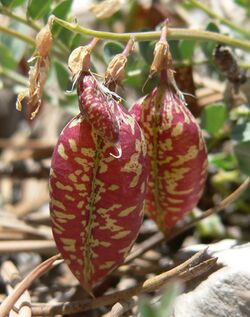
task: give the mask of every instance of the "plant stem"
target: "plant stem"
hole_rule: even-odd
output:
[[[0,33],[2,32],[8,34],[8,35],[19,39],[28,44],[32,46],[35,46],[35,40],[32,39],[32,38],[21,33],[16,31],[15,30],[4,26],[0,24]]]
[[[17,15],[5,7],[4,6],[0,6],[0,13],[11,18],[13,18],[12,19],[29,26],[30,27],[37,31],[39,31],[41,29],[36,23],[31,20],[28,20],[18,15]]]
[[[193,39],[198,40],[218,42],[233,46],[247,50],[250,50],[250,41],[237,39],[224,35],[218,33],[199,30],[188,29],[176,28],[168,28],[167,33],[168,39]],[[123,41],[128,41],[131,36],[135,37],[136,41],[143,41],[158,40],[160,36],[160,32],[152,31],[154,32],[146,32],[124,33],[114,33],[110,32],[96,31],[91,29],[85,28],[77,24],[70,23],[56,17],[55,16],[54,22],[69,30],[73,32],[79,33],[86,36],[87,35],[98,38],[105,39]]]
[[[213,11],[211,10],[206,6],[200,2],[196,0],[188,0],[191,4],[197,8],[201,9],[203,11],[209,16],[212,18],[216,19],[221,23],[240,33],[246,35],[244,36],[250,37],[250,32],[246,29],[244,29],[230,21],[225,18],[218,15]]]
[[[27,78],[11,70],[5,69],[7,68],[0,67],[0,76],[4,76],[14,81],[19,84],[24,86],[28,86],[28,83]]]
[[[3,6],[0,6],[0,13],[4,14],[4,15],[9,17],[19,22],[28,26],[38,32],[41,30],[42,26],[41,27],[34,22],[35,21],[29,20],[12,12],[8,9]],[[55,43],[57,44],[57,45],[64,53],[68,53],[69,49],[61,42],[59,41]]]
[[[13,29],[0,25],[0,32],[4,33],[12,37],[19,39],[24,42],[34,47],[36,46],[35,40],[28,36],[24,35],[21,33]],[[65,55],[63,54],[66,52],[66,48],[65,47],[63,48],[64,52],[64,53],[62,52],[53,48],[52,50],[55,55],[61,59],[65,59]],[[65,46],[61,43],[58,43],[58,47],[59,46],[62,48],[61,46]]]

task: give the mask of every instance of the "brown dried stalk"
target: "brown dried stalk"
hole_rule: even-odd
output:
[[[55,255],[43,262],[39,265],[24,278],[20,283],[14,290],[13,293],[6,297],[0,306],[0,317],[5,317],[10,311],[16,302],[19,298],[30,286],[33,282],[35,280],[45,273],[46,272],[53,266],[54,262],[60,258],[60,255]]]
[[[133,296],[132,298],[125,302],[124,301],[118,302],[112,307],[111,311],[104,315],[103,317],[119,317],[124,315],[124,313],[125,313],[136,305],[138,304],[138,296]]]
[[[0,223],[2,228],[12,229],[12,230],[16,232],[20,232],[30,234],[34,236],[51,240],[53,238],[51,230],[49,226],[32,226],[28,224],[21,220],[14,217],[2,217],[0,214]]]
[[[250,177],[248,177],[236,190],[218,204],[215,206],[205,211],[198,217],[184,226],[179,228],[174,228],[171,233],[169,237],[165,237],[161,232],[155,234],[148,239],[143,242],[127,257],[125,262],[126,264],[132,261],[157,245],[163,241],[167,242],[176,237],[182,233],[193,227],[202,220],[208,217],[213,214],[217,213],[222,210],[226,208],[240,197],[241,195],[247,188],[250,184]]]
[[[4,281],[7,286],[7,291],[9,295],[13,293],[14,289],[21,281],[21,277],[18,270],[14,264],[10,261],[5,261],[2,266],[1,270],[1,274]],[[16,303],[15,306],[15,311],[18,311],[18,316],[21,317],[31,317],[32,313],[31,312],[31,299],[28,291],[26,290],[20,297]],[[11,316],[12,315],[12,311],[11,310],[10,315]],[[14,315],[14,310],[13,313]]]
[[[8,253],[8,254],[12,253],[21,252],[35,252],[43,254],[52,254],[56,252],[57,252],[56,245],[55,247],[55,242],[52,240],[46,240],[48,241],[40,240],[29,240],[23,241],[13,240],[11,241],[0,241],[0,255]]]
[[[108,305],[111,305],[117,302],[127,300],[134,296],[147,292],[151,292],[160,288],[173,278],[180,278],[185,281],[208,271],[211,267],[215,265],[217,259],[211,257],[208,261],[201,262],[206,254],[206,250],[202,250],[180,265],[168,271],[153,277],[134,287],[85,301],[80,300],[80,301],[60,303],[52,305],[36,305],[32,306],[32,312],[33,316],[47,316],[60,314],[65,315],[85,311]]]

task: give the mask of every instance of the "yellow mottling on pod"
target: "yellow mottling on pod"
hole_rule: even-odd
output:
[[[80,184],[76,184],[78,183],[74,184],[75,189],[79,191],[85,191],[86,189],[86,185],[82,183]]]
[[[100,163],[99,172],[100,174],[105,173],[106,173],[108,169],[108,165],[103,162],[105,161],[101,160]]]
[[[119,186],[115,184],[113,184],[109,186],[108,189],[108,190],[113,191],[120,189],[119,188]]]
[[[182,199],[180,199],[172,198],[168,196],[167,199],[168,202],[172,204],[181,204],[185,201]]]
[[[68,185],[65,185],[58,181],[55,183],[55,184],[58,189],[72,192],[73,190],[72,186]]]
[[[71,149],[73,152],[77,152],[78,150],[77,146],[76,141],[75,139],[69,139],[68,141]]]
[[[65,149],[63,144],[61,142],[58,147],[58,152],[61,157],[65,160],[68,160],[68,156],[65,152]]]
[[[168,138],[169,139],[165,139],[163,143],[162,141],[159,145],[159,149],[164,152],[167,151],[172,151],[173,149],[172,139]]]
[[[51,220],[56,229],[59,234],[60,234],[64,231],[65,231],[63,227],[59,224],[58,224],[57,220],[54,215],[53,213],[51,216]]]
[[[199,152],[196,145],[191,145],[188,150],[186,154],[184,155],[178,155],[178,160],[171,165],[173,166],[179,166],[183,164],[188,161],[196,158]]]
[[[51,204],[54,206],[63,210],[66,211],[66,209],[64,205],[61,201],[55,200],[57,199],[52,198],[51,200]]]
[[[104,230],[109,230],[111,232],[117,232],[123,229],[123,227],[119,225],[117,225],[117,220],[112,218],[111,218],[109,214],[104,214],[106,213],[102,214],[102,216],[105,220],[105,225],[99,227],[99,229]]]
[[[84,205],[84,201],[80,201],[77,205],[78,210],[79,209],[82,209]]]
[[[71,220],[75,219],[75,215],[63,213],[64,212],[54,210],[53,212],[56,217],[59,218]]]
[[[121,231],[118,233],[110,237],[113,239],[118,240],[123,238],[131,233],[131,231],[129,230],[125,230],[127,231]]]
[[[68,200],[74,202],[75,200],[75,198],[67,194],[66,193],[65,198]]]
[[[171,136],[174,137],[180,136],[182,134],[184,127],[183,128],[183,123],[179,122],[178,122],[174,128],[172,129]]]
[[[106,261],[104,264],[100,265],[100,269],[105,270],[110,268],[116,263],[113,261]]]
[[[130,116],[125,114],[124,116],[126,119],[126,123],[130,126],[133,136],[135,133],[135,120]]]
[[[141,185],[140,192],[141,190],[141,193],[145,192],[146,186],[145,187],[145,183],[144,181]]]
[[[81,153],[86,156],[92,158],[95,156],[95,151],[93,149],[89,148],[81,148]]]
[[[90,179],[88,175],[86,174],[84,174],[81,178],[82,181],[84,182],[88,182]]]
[[[169,210],[173,212],[180,212],[181,210],[181,208],[175,207],[168,207]]]
[[[66,251],[75,252],[75,247],[76,241],[75,239],[61,238],[62,243],[64,244],[64,248]]]
[[[126,217],[127,216],[136,209],[136,206],[131,206],[133,207],[129,207],[122,211],[117,215],[120,217]]]
[[[73,182],[77,182],[77,178],[75,174],[74,173],[70,173],[72,174],[69,174],[68,178]]]
[[[82,166],[84,171],[87,172],[93,167],[93,163],[88,162],[87,160],[80,157],[75,157],[74,159],[78,164]]]
[[[111,245],[111,243],[106,241],[99,241],[99,244],[104,247],[107,248],[109,248]]]
[[[78,169],[74,171],[74,174],[78,176],[82,174],[84,172],[80,169]]]
[[[169,194],[181,196],[191,194],[193,190],[193,188],[191,188],[184,190],[176,190],[176,188],[177,184],[175,183],[171,184],[166,185],[167,191]]]
[[[130,158],[129,162],[124,165],[121,170],[123,172],[131,173],[131,172],[136,174],[133,178],[130,184],[130,188],[137,186],[140,176],[142,172],[142,166],[139,162],[138,157],[138,153],[134,153]]]

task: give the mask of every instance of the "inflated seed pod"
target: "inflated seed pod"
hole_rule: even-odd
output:
[[[50,207],[53,233],[58,248],[73,273],[87,291],[91,292],[92,287],[123,262],[131,248],[138,234],[143,215],[143,208],[148,175],[146,145],[142,131],[136,121],[121,106],[117,101],[97,84],[89,74],[80,78],[78,90],[81,110],[81,114],[74,118],[63,130],[53,153],[50,176]],[[117,140],[118,139],[121,152],[119,157],[110,156],[110,153],[117,153]],[[101,122],[95,112],[96,112],[102,117]]]
[[[166,40],[162,39],[156,46],[154,61],[151,68],[151,74],[157,72],[161,73],[160,83],[153,91],[133,105],[130,112],[136,119],[143,130],[147,143],[148,152],[150,163],[150,173],[146,200],[145,213],[158,224],[159,228],[167,235],[178,220],[180,220],[184,215],[192,210],[197,203],[203,191],[207,172],[207,154],[205,145],[200,128],[195,119],[187,107],[183,97],[176,85],[173,77],[173,73],[169,67],[171,63],[171,58]]]
[[[116,117],[114,109],[116,103],[108,101],[113,96],[106,95],[102,88],[98,89],[98,85],[95,79],[90,75],[85,75],[80,79],[78,91],[79,97],[79,104],[81,112],[91,124],[96,131],[107,141],[113,143],[119,143],[119,127],[118,120]],[[107,108],[106,104],[110,104]],[[106,100],[105,104],[102,103]]]

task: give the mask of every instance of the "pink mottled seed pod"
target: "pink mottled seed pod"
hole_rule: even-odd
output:
[[[119,127],[118,120],[114,112],[114,108],[117,104],[113,102],[109,102],[110,96],[106,95],[98,86],[97,82],[92,75],[85,75],[80,78],[78,91],[79,97],[79,104],[81,113],[82,113],[97,132],[104,139],[109,142],[114,143],[118,143],[119,139]]]
[[[187,108],[182,94],[177,87],[174,77],[174,73],[172,69],[172,58],[166,38],[167,34],[167,24],[162,28],[160,40],[155,46],[154,57],[150,70],[150,77],[156,74],[160,74],[160,83],[150,94],[143,98],[130,109],[130,113],[135,117],[143,130],[147,142],[148,152],[150,163],[150,171],[147,196],[146,200],[145,213],[156,222],[161,230],[168,236],[171,230],[178,220],[182,219],[185,214],[191,211],[197,203],[203,191],[205,183],[207,171],[207,154],[205,145],[200,128],[192,114]]]
[[[136,121],[110,95],[108,99],[104,93],[100,92],[97,83],[88,76],[83,81],[84,88],[81,92],[80,99],[83,112],[72,120],[63,130],[53,153],[50,177],[50,207],[53,233],[58,248],[73,273],[87,291],[91,292],[92,287],[123,262],[137,237],[142,220],[148,173],[146,145],[142,131]],[[112,142],[118,139],[111,134],[113,130],[118,131],[121,156],[117,158],[109,154],[117,150]]]
[[[147,145],[150,164],[150,172],[146,200],[145,213],[156,222],[161,230],[167,235],[178,220],[182,219],[185,214],[191,211],[197,203],[203,191],[207,172],[207,153],[201,131],[195,119],[175,90],[168,82],[163,82],[148,95],[138,102],[130,109],[130,113],[135,117],[143,130]]]

